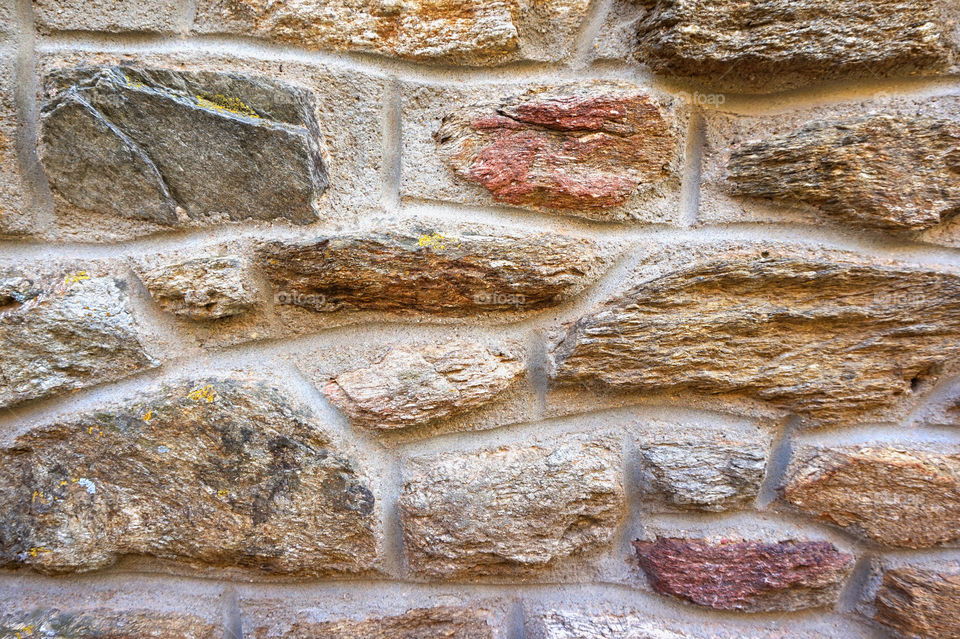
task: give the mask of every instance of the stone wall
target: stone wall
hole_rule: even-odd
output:
[[[0,0],[0,638],[726,639],[957,638],[960,634],[960,5],[957,0],[278,0]]]

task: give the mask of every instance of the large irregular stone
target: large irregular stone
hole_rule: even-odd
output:
[[[250,635],[256,639],[314,639],[320,637],[324,639],[495,639],[494,630],[489,624],[486,612],[478,609],[449,606],[413,609],[401,615],[369,618],[357,621],[345,620],[320,622],[298,621],[285,631],[276,632],[267,626],[256,627]]]
[[[683,154],[683,133],[678,119],[652,93],[625,82],[598,82],[535,89],[493,105],[478,106],[447,114],[435,136],[440,152],[449,166],[459,177],[484,186],[497,202],[537,209],[554,209],[597,220],[620,219],[623,212],[605,212],[634,198],[649,199],[679,188]]]
[[[131,313],[125,282],[109,277],[92,278],[82,271],[53,286],[39,287],[21,277],[1,278],[12,287],[4,296],[8,305],[0,309],[0,407],[63,392],[113,381],[153,367],[158,364],[147,351],[139,334],[139,325]]]
[[[194,615],[144,610],[116,611],[105,609],[77,612],[68,609],[46,608],[22,612],[11,610],[0,613],[0,636],[4,639],[30,639],[34,638],[75,639],[172,639],[222,639],[223,629]]]
[[[611,437],[567,436],[564,440],[546,444],[518,445],[467,453],[418,458],[409,464],[399,502],[407,559],[412,569],[420,575],[443,578],[483,575],[515,575],[528,573],[575,554],[600,549],[612,539],[623,513],[624,499],[620,475],[620,445]]]
[[[882,544],[901,547],[922,548],[960,539],[960,454],[891,446],[836,447],[804,447],[797,451],[782,490],[783,499],[820,520],[857,531]]]
[[[931,74],[947,70],[955,50],[948,13],[948,3],[937,0],[875,0],[866,4],[857,0],[762,0],[746,3],[729,0],[657,0],[656,5],[639,27],[639,55],[656,73],[698,80],[718,89],[764,93],[823,81],[846,78],[871,78],[909,74]]]
[[[875,598],[873,619],[911,639],[960,639],[960,573],[953,571],[942,571],[906,566],[883,571],[881,583]]]
[[[264,572],[312,575],[368,570],[376,558],[374,498],[357,464],[338,450],[314,418],[265,383],[231,379],[211,380],[167,386],[115,407],[30,429],[1,451],[0,473],[0,566],[27,565],[44,572],[88,571],[109,566],[125,555],[142,555],[211,566],[255,568]]]
[[[475,342],[448,341],[440,344],[395,347],[380,361],[367,367],[341,373],[324,387],[325,395],[350,417],[351,421],[364,427],[380,429],[395,429],[420,425],[469,411],[493,400],[522,375],[525,369],[523,358],[517,347],[492,350]]]
[[[182,3],[177,0],[33,0],[34,14],[37,27],[42,32],[58,30],[122,32],[141,31],[171,33],[178,29],[180,16],[182,12]]]
[[[758,400],[816,422],[851,420],[893,408],[900,398],[960,352],[960,275],[936,268],[867,260],[845,252],[776,245],[720,247],[699,252],[694,246],[684,262],[672,262],[663,271],[606,303],[601,310],[574,323],[553,351],[553,379],[558,384],[593,384],[616,389],[643,391],[691,391],[730,398]]]
[[[46,77],[46,99],[41,110],[40,154],[52,188],[69,203],[81,209],[165,225],[177,225],[183,216],[196,220],[286,219],[300,225],[314,222],[318,214],[316,199],[326,186],[327,176],[320,149],[320,131],[313,112],[313,97],[308,91],[265,79],[234,74],[104,66],[60,70]]]
[[[277,5],[263,3],[258,0],[198,0],[196,26],[202,32],[253,35],[309,48],[364,52],[415,60],[474,65],[493,65],[520,59],[558,60],[568,55],[573,47],[576,34],[588,8],[589,0],[478,0],[467,3],[449,0],[320,0],[313,2],[290,2]]]
[[[256,293],[242,259],[235,256],[203,257],[148,269],[140,274],[141,279],[155,301],[166,311],[191,320],[208,320],[239,315],[250,311],[256,305]]]
[[[523,235],[495,229],[456,229],[439,231],[422,228],[323,237],[303,242],[278,241],[264,245],[257,252],[258,264],[267,273],[278,301],[318,311],[361,310],[400,312],[421,312],[455,316],[487,311],[516,311],[537,310],[552,306],[580,291],[596,276],[605,262],[595,242],[552,234]]]
[[[829,542],[801,541],[782,541],[776,544],[731,541],[716,543],[703,539],[658,538],[655,542],[635,540],[634,545],[640,565],[647,575],[651,586],[658,593],[677,597],[701,606],[722,610],[736,610],[748,612],[789,611],[828,605],[836,600],[846,577],[852,569],[855,558],[839,551]]]
[[[749,142],[734,151],[729,161],[727,176],[729,188],[734,194],[771,199],[784,204],[803,204],[817,207],[840,221],[865,227],[892,230],[922,230],[938,224],[944,217],[960,212],[960,124],[949,120],[881,115],[870,117],[854,117],[811,123],[794,132]]]

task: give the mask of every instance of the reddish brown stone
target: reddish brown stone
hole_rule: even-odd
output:
[[[681,136],[661,104],[649,94],[628,84],[605,84],[565,89],[535,90],[490,107],[477,107],[448,115],[435,136],[449,166],[461,177],[484,186],[497,201],[521,207],[574,210],[587,217],[598,217],[596,211],[624,204],[634,194],[660,190],[669,184],[679,184],[678,169]]]
[[[949,573],[906,567],[886,571],[883,575],[881,586],[876,595],[874,619],[884,625],[894,629],[909,637],[936,639],[960,639],[960,573]]]
[[[829,542],[783,541],[773,544],[758,542],[727,542],[713,543],[704,539],[657,538],[656,542],[635,541],[633,546],[655,592],[684,599],[699,605],[717,609],[753,612],[780,610],[786,611],[826,605],[835,600],[853,564],[853,556],[839,551]]]

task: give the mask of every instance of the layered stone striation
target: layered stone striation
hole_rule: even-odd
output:
[[[884,570],[873,602],[874,608],[873,618],[882,625],[897,632],[902,636],[923,639],[955,639],[960,636],[960,573],[955,570],[939,570],[908,565]]]
[[[438,606],[431,608],[416,608],[399,615],[371,617],[359,620],[338,620],[319,622],[296,620],[286,630],[278,632],[265,625],[255,627],[250,635],[256,639],[313,639],[320,637],[327,639],[496,639],[494,628],[489,622],[488,613],[482,609],[454,606]]]

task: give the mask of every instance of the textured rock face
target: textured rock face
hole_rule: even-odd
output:
[[[125,284],[112,278],[91,278],[84,271],[66,277],[65,281],[40,291],[21,277],[4,278],[4,282],[11,282],[7,293],[2,295],[10,306],[0,307],[0,407],[61,392],[113,381],[154,366],[156,362],[145,349],[138,334],[138,324],[131,314]]]
[[[289,2],[276,6],[253,0],[199,0],[197,11],[197,29],[207,32],[241,32],[312,48],[367,52],[409,59],[475,65],[491,65],[523,58],[559,59],[569,51],[588,6],[588,0],[482,0],[466,3],[449,0],[410,0],[402,2],[391,0],[322,0],[314,2]]]
[[[358,425],[380,429],[394,429],[419,425],[468,411],[492,401],[524,372],[524,363],[517,347],[491,350],[478,343],[451,341],[443,344],[395,347],[379,362],[368,367],[342,373],[325,386],[324,393]]]
[[[682,136],[676,117],[649,93],[627,83],[602,82],[534,90],[492,106],[476,107],[447,115],[434,138],[450,169],[464,179],[484,186],[498,202],[538,209],[557,209],[593,219],[610,219],[604,210],[621,205],[632,197],[649,197],[679,187],[682,155]]]
[[[476,452],[417,459],[410,464],[399,502],[407,559],[413,570],[422,575],[436,577],[519,574],[547,566],[560,558],[601,548],[611,540],[625,504],[619,473],[620,448],[613,439],[572,436],[550,445],[513,446]]]
[[[22,234],[34,230],[34,219],[25,205],[25,198],[16,142],[17,131],[16,102],[15,94],[18,83],[16,75],[16,60],[11,49],[9,54],[0,57],[0,236]],[[14,26],[15,7],[0,6],[0,45],[7,39],[6,32]]]
[[[81,612],[64,611],[59,609],[45,609],[28,612],[7,611],[0,616],[0,637],[7,639],[24,639],[46,637],[62,639],[220,639],[223,635],[222,628],[209,623],[198,617],[186,614],[157,613],[146,610],[134,610],[119,612],[105,609]]]
[[[921,380],[957,354],[960,347],[960,276],[926,267],[887,263],[872,263],[841,252],[806,250],[775,245],[712,250],[638,285],[571,326],[553,353],[555,382],[562,384],[587,383],[618,389],[688,391],[761,400],[815,422],[842,421],[891,408]]]
[[[256,302],[255,292],[242,259],[235,256],[200,258],[150,269],[139,276],[155,301],[166,311],[191,320],[208,320],[243,314],[253,308]]]
[[[960,210],[960,124],[948,120],[877,116],[849,118],[809,124],[795,132],[745,144],[733,153],[728,166],[727,180],[732,193],[770,199],[787,204],[804,204],[818,207],[827,214],[863,227],[893,230],[921,230],[936,225],[944,218]]]
[[[266,384],[233,380],[210,380],[166,387],[127,404],[32,429],[1,451],[0,482],[2,521],[0,528],[0,565],[27,565],[44,572],[88,571],[108,566],[125,554],[142,555],[215,566],[243,566],[268,572],[314,574],[368,569],[376,557],[374,498],[356,464],[338,451],[310,415],[293,406]]]
[[[736,610],[750,612],[773,611],[788,611],[828,605],[836,600],[845,578],[853,566],[853,556],[838,551],[830,542],[784,541],[774,544],[755,542],[714,543],[703,539],[658,538],[655,542],[634,541],[640,565],[646,573],[653,588],[658,593],[677,597],[699,605],[721,610]]]
[[[925,639],[960,639],[960,573],[946,572],[909,567],[889,569],[883,573],[881,585],[876,595],[874,619],[882,624],[899,632],[906,637]]]
[[[568,611],[556,611],[541,616],[538,620],[539,637],[545,639],[688,639],[685,635],[666,630],[661,623],[632,614],[611,613],[600,615],[589,615]]]
[[[798,450],[782,491],[785,501],[823,521],[862,532],[873,540],[885,545],[914,548],[923,548],[960,538],[960,455],[890,447],[805,448]]]
[[[314,639],[320,637],[324,639],[494,639],[493,629],[489,625],[484,611],[468,608],[441,606],[442,607],[414,609],[397,616],[372,618],[359,621],[334,621],[318,623],[296,622],[287,632],[276,634],[263,627],[255,629],[252,635],[256,639],[270,639],[277,636],[286,639]]]
[[[277,300],[321,312],[364,310],[461,315],[486,311],[520,311],[546,308],[579,291],[596,275],[604,261],[598,253],[598,246],[590,241],[550,234],[518,235],[506,231],[455,229],[443,232],[424,229],[326,237],[302,243],[276,242],[260,248],[257,261],[272,283]]]
[[[33,0],[34,12],[38,28],[42,31],[65,30],[105,31],[111,32],[142,31],[173,32],[177,30],[181,10],[177,0]]]
[[[934,0],[875,0],[866,5],[856,0],[793,0],[763,0],[746,4],[727,0],[660,0],[639,27],[639,56],[657,73],[695,79],[719,88],[763,93],[833,79],[889,76],[910,73],[935,73],[948,68],[954,46],[950,41],[950,29],[940,3]]]
[[[97,67],[60,70],[46,78],[47,97],[40,118],[40,155],[52,188],[69,203],[81,209],[167,225],[180,224],[182,215],[192,219],[285,219],[300,225],[317,220],[315,200],[326,186],[326,171],[319,148],[320,132],[313,114],[312,97],[307,91],[267,80],[231,74],[186,72],[126,67]]]

